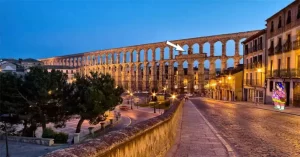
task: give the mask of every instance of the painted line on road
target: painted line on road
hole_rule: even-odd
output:
[[[196,109],[205,122],[210,128],[217,137],[222,143],[224,145],[228,152],[228,155],[231,157],[236,157],[235,153],[233,149],[228,143],[218,132],[211,124],[202,114],[192,101],[190,101]]]
[[[132,121],[130,117],[126,116],[123,116],[128,118],[130,122],[129,123],[126,127],[127,127],[131,124],[131,120]],[[126,124],[125,123],[125,125],[126,125]]]

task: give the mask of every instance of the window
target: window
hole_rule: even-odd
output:
[[[297,18],[298,20],[300,17],[300,5],[298,5]]]
[[[271,25],[270,33],[271,32],[275,31],[274,30],[274,22],[272,20]]]
[[[279,16],[278,28],[281,28],[281,16]]]
[[[273,90],[273,81],[270,81],[269,84],[269,88],[270,86],[269,91],[272,92]]]
[[[278,74],[277,72],[278,76],[280,76],[281,66],[281,59],[278,59],[278,63],[277,68]]]
[[[273,66],[273,60],[271,60],[270,63],[270,75],[272,78]]]
[[[300,30],[297,30],[297,34],[296,37],[297,41],[300,41]]]
[[[288,11],[287,22],[285,23],[290,24],[291,22],[291,11],[290,10]]]
[[[245,45],[245,55],[249,54],[248,53],[248,45]]]
[[[259,40],[259,44],[258,49],[261,50],[262,50],[262,43],[263,45],[262,41],[262,37],[260,37]]]
[[[288,72],[290,69],[290,57],[287,57],[287,68],[286,66]]]

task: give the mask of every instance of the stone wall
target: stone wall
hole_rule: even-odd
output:
[[[39,138],[29,137],[13,136],[9,136],[7,137],[9,141],[21,142],[28,143],[37,144],[41,145],[52,146],[54,143],[54,139],[44,138]],[[0,135],[0,139],[3,140],[5,140],[6,136],[5,138],[5,135]]]
[[[69,148],[54,151],[45,155],[47,157],[66,157],[70,156],[75,157],[101,157],[99,156],[111,157],[164,157],[168,150],[173,144],[176,136],[176,132],[178,125],[178,121],[181,119],[183,102],[181,101],[175,101],[173,106],[163,114],[159,116],[126,128],[116,131],[111,132],[104,136],[84,143],[75,145]]]

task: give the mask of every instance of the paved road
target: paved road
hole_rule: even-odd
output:
[[[300,116],[291,115],[282,113],[265,110],[251,107],[243,105],[239,105],[211,100],[196,98],[192,98],[190,99],[207,119],[220,131],[221,135],[228,140],[240,156],[263,156],[270,157],[268,156],[293,157],[300,157]]]
[[[57,149],[68,147],[68,145],[59,145],[51,146],[51,147],[34,144],[24,143],[18,142],[8,141],[9,151],[10,157],[36,157],[40,156]],[[6,157],[6,147],[5,142],[4,140],[0,140],[0,157]]]

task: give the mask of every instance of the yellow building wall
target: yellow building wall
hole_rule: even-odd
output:
[[[237,97],[237,101],[242,101],[242,97],[243,93],[242,93],[243,91],[242,86],[243,88],[242,84],[243,86],[243,71],[240,71],[240,72],[233,74],[234,78],[234,82],[235,86],[234,88],[235,96]]]

